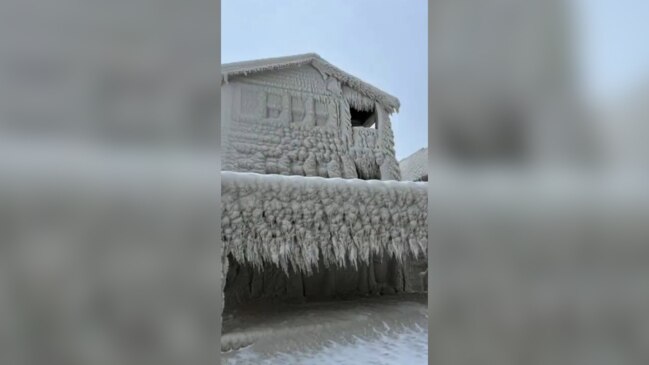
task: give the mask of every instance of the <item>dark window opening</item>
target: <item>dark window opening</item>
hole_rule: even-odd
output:
[[[351,120],[352,127],[372,127],[373,125],[378,129],[378,123],[376,123],[377,119],[375,111],[373,110],[368,111],[355,109],[355,108],[350,106],[350,110]]]

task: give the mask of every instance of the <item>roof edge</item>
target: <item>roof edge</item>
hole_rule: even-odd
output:
[[[400,105],[399,99],[392,95],[344,71],[325,60],[318,53],[306,53],[296,55],[226,63],[221,65],[221,74],[222,82],[227,82],[228,77],[239,75],[247,75],[252,73],[275,70],[317,62],[319,67],[324,69],[327,74],[347,84],[353,89],[358,91],[382,105],[391,113],[398,112]]]

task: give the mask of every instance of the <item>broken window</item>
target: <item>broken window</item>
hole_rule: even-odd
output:
[[[352,127],[366,127],[368,128],[373,126],[378,129],[377,114],[375,110],[360,110],[350,106],[350,110],[351,120]]]

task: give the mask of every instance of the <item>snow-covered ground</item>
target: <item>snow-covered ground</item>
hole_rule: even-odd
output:
[[[324,364],[427,364],[428,321],[425,295],[401,296],[296,305],[281,304],[274,307],[267,304],[253,308],[247,308],[224,318],[223,349],[238,348],[222,352],[223,364]]]

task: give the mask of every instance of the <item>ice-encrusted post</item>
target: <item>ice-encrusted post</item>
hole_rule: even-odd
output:
[[[351,147],[353,143],[353,138],[351,122],[351,117],[349,104],[345,98],[339,98],[339,110],[340,112],[339,117],[341,140],[348,150]],[[344,178],[357,178],[358,176],[355,164],[351,157],[347,154],[341,154],[342,168]]]
[[[382,158],[379,162],[381,180],[400,180],[400,170],[395,156],[394,143],[394,137],[391,126],[389,115],[382,105],[377,102],[375,106],[377,114],[377,119],[379,135],[378,147]]]
[[[349,102],[344,98],[340,98],[340,116],[341,134],[341,138],[344,144],[349,148],[353,145],[352,129],[351,120],[350,107]]]

